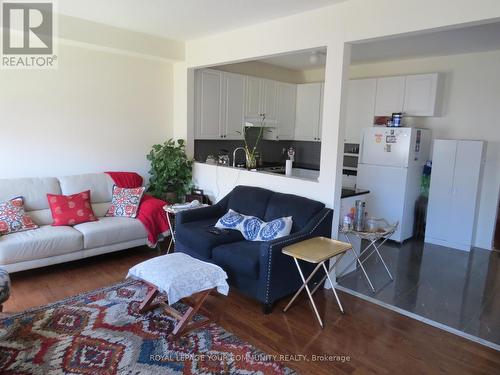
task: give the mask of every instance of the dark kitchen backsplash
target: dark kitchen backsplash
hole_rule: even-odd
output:
[[[274,141],[262,140],[258,146],[258,150],[261,154],[265,162],[284,162],[286,159],[286,152],[283,154],[283,150],[293,146],[296,151],[295,164],[299,164],[309,168],[319,169],[320,162],[321,142],[293,141]],[[194,149],[194,157],[196,161],[205,162],[206,158],[210,154],[216,157],[224,150],[229,154],[231,166],[233,161],[232,158],[234,148],[243,146],[243,141],[237,140],[195,140]],[[238,150],[236,164],[244,163],[244,153]]]

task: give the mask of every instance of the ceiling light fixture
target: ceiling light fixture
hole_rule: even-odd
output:
[[[327,53],[320,51],[313,51],[309,57],[309,62],[312,64],[317,64],[320,62],[320,58],[322,58],[327,55],[325,54]]]

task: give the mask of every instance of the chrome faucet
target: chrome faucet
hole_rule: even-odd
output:
[[[235,149],[234,148],[233,155],[233,167],[236,167],[236,154],[238,150],[243,150],[245,153],[245,148],[243,147],[239,147]]]

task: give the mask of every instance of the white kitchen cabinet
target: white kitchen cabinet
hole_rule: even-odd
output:
[[[319,83],[309,83],[307,84],[301,84],[297,85],[296,113],[295,132],[295,140],[306,141],[321,141],[321,129],[322,123],[321,119],[323,88],[323,84]]]
[[[406,116],[434,116],[438,115],[440,111],[441,85],[441,76],[437,73],[432,73],[430,74],[422,74],[406,76],[406,78],[403,111]]]
[[[205,69],[196,72],[196,88],[195,107],[196,111],[195,116],[195,139],[215,139],[224,138],[221,131],[222,119],[222,78],[223,74],[221,71]]]
[[[375,102],[375,116],[389,116],[393,113],[403,111],[405,89],[406,77],[404,76],[396,76],[394,77],[387,77],[377,78]]]
[[[470,251],[472,243],[480,176],[483,157],[484,141],[444,140],[434,140],[433,160],[426,225],[425,242]]]
[[[261,100],[261,104],[262,112],[265,116],[265,124],[275,124],[277,117],[277,82],[272,80],[262,79],[261,82],[262,87],[261,91],[262,95]]]
[[[224,139],[242,139],[242,131],[244,122],[245,104],[245,94],[246,78],[244,75],[229,73],[223,73],[223,82],[222,93],[223,103],[222,107],[223,111],[223,116],[222,120],[221,133]]]
[[[246,76],[246,94],[245,119],[252,122],[260,122],[263,116],[265,116],[265,124],[270,124],[274,125],[276,123],[277,109],[277,82],[272,80],[257,78],[258,77]]]
[[[294,84],[279,82],[277,84],[277,116],[275,140],[293,140],[295,135],[295,114],[297,86]]]
[[[253,120],[260,119],[262,112],[261,102],[262,92],[262,83],[260,78],[250,76],[246,76],[246,97],[245,114],[245,118],[249,120]]]
[[[346,125],[344,142],[358,144],[361,142],[361,137],[362,129],[373,125],[374,119],[375,101],[377,84],[377,80],[373,78],[369,79],[362,79],[350,80],[348,86],[347,104],[345,120]]]

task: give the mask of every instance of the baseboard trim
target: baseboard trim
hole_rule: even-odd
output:
[[[461,331],[455,328],[446,325],[421,316],[403,309],[386,303],[358,292],[349,289],[342,286],[337,283],[335,287],[336,289],[364,300],[375,304],[411,318],[424,323],[469,340],[490,348],[495,350],[500,351],[500,345],[494,343],[470,334]]]

